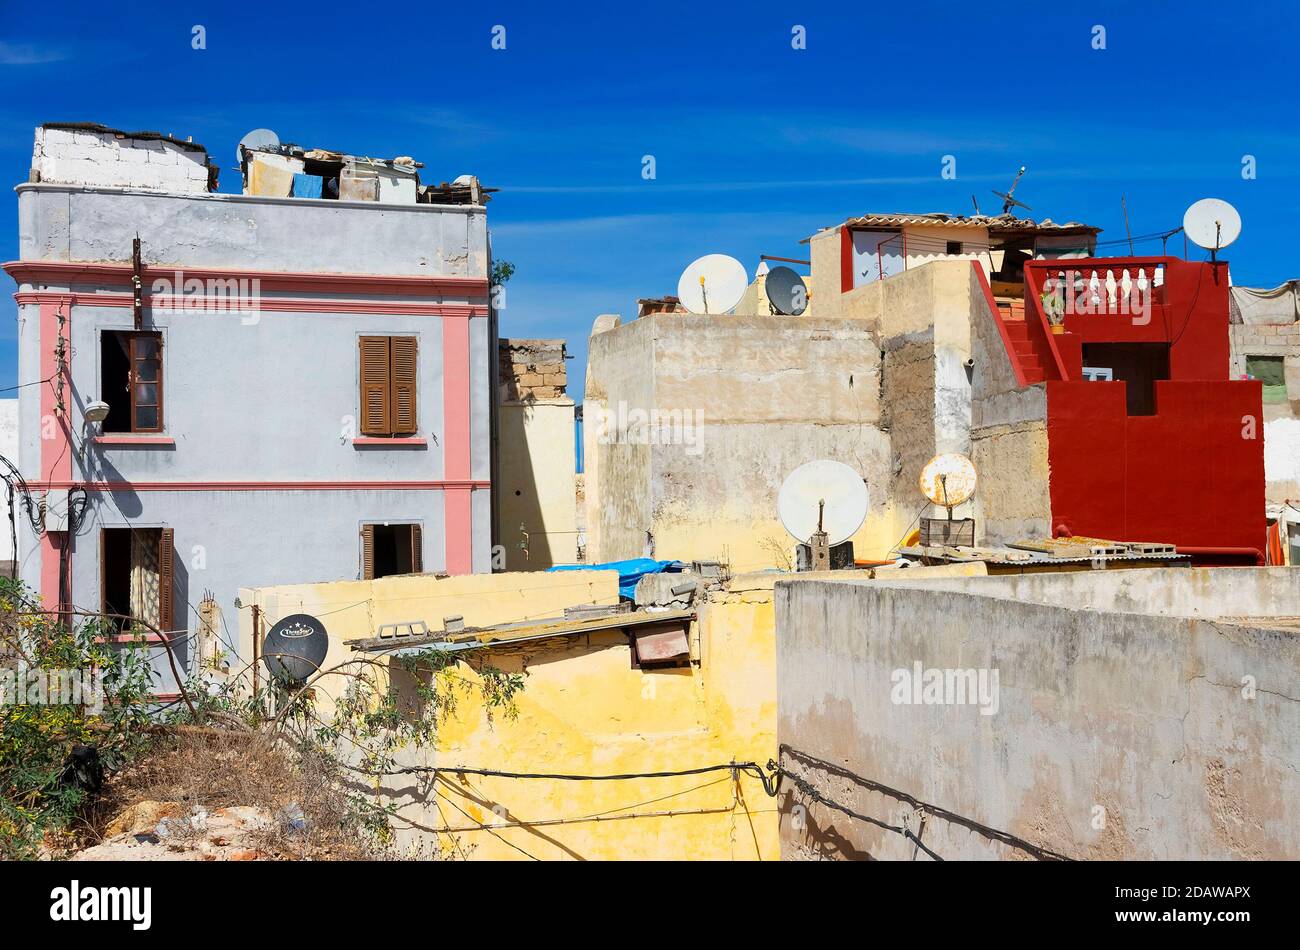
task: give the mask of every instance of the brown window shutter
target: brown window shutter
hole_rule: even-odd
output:
[[[165,632],[170,633],[174,628],[174,545],[173,528],[163,528],[160,533],[159,554],[159,626]]]
[[[360,372],[361,434],[366,435],[385,436],[391,434],[390,410],[391,394],[389,363],[389,337],[363,336],[360,340]]]
[[[362,579],[368,580],[374,578],[374,525],[363,525],[361,534],[362,538]]]
[[[411,569],[413,573],[423,573],[422,556],[422,527],[418,524],[412,524],[410,528],[411,556]]]
[[[417,432],[416,386],[418,341],[416,337],[391,337],[391,417],[392,435],[411,435]]]

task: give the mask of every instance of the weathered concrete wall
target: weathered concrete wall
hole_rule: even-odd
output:
[[[997,326],[997,317],[991,310],[973,270],[967,275],[970,283],[972,384],[971,421],[971,455],[980,479],[974,502],[977,542],[998,545],[1026,538],[1051,536],[1048,449],[1046,421],[1046,388],[1042,383],[1020,388]]]
[[[861,814],[917,830],[920,815],[901,795],[954,812],[969,824],[929,815],[922,840],[944,858],[1026,858],[1025,850],[992,841],[981,828],[1007,832],[1041,848],[1078,858],[1168,859],[1295,858],[1300,856],[1300,704],[1300,640],[1282,618],[1300,613],[1295,569],[1244,569],[1135,571],[878,582],[781,580],[776,583],[778,727],[785,765],[831,800]],[[782,853],[785,858],[864,857],[911,860],[913,843],[816,803],[787,783],[783,790]],[[986,716],[977,704],[898,704],[897,672],[918,663],[926,670],[998,670],[995,712]],[[880,784],[868,789],[853,775]]]
[[[879,428],[880,357],[876,343],[857,321],[780,317],[651,315],[591,338],[583,431],[587,447],[588,551],[593,561],[653,554],[658,557],[726,559],[736,572],[785,564],[793,543],[779,523],[775,502],[783,479],[798,465],[817,458],[841,459],[865,477],[873,502],[866,528],[855,539],[862,557],[887,548],[898,539],[887,516],[889,457],[888,437]],[[653,436],[639,441],[630,427],[626,439],[619,435],[636,412],[650,417]],[[666,425],[654,430],[655,418]]]
[[[87,261],[130,261],[133,237],[141,235],[145,264],[186,267],[234,267],[273,271],[391,275],[487,277],[489,267],[485,209],[479,206],[403,205],[221,194],[156,194],[139,191],[92,190],[63,185],[19,184],[20,260]]]
[[[563,339],[502,339],[498,343],[498,430],[499,476],[496,488],[499,542],[504,548],[506,571],[543,570],[556,564],[575,562],[578,538],[575,486],[576,471],[574,402],[566,396],[567,374]]]
[[[504,547],[506,571],[541,570],[557,564],[573,563],[577,556],[574,431],[574,402],[562,398],[528,404],[510,402],[499,406],[499,443],[500,467],[496,493],[499,503],[499,541]]]
[[[1266,495],[1268,501],[1277,504],[1300,497],[1300,322],[1287,324],[1233,324],[1229,327],[1231,339],[1231,378],[1242,378],[1247,372],[1247,356],[1269,356],[1283,358],[1287,401],[1264,403],[1264,420]]]

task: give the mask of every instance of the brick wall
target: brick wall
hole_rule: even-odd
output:
[[[206,150],[189,142],[183,145],[160,138],[136,138],[124,133],[41,126],[35,130],[31,179],[38,182],[139,189],[172,193],[207,193],[209,189],[209,172]]]
[[[565,355],[565,342],[561,339],[513,339],[501,338],[499,344],[500,398],[502,403],[525,402],[560,399],[566,397],[567,375]]]
[[[1300,322],[1290,324],[1268,325],[1235,324],[1230,326],[1232,358],[1232,371],[1234,378],[1245,372],[1245,357],[1249,355],[1300,356]]]

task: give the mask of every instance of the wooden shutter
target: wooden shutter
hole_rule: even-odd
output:
[[[390,374],[390,337],[364,336],[360,338],[360,378],[361,430],[362,435],[386,436],[391,434],[390,409],[391,397]]]
[[[418,341],[416,337],[391,337],[390,375],[392,435],[414,435],[417,431],[416,389]]]
[[[160,531],[158,558],[159,584],[159,627],[165,632],[170,633],[174,628],[174,544],[173,529],[165,528]]]
[[[362,579],[374,579],[374,525],[367,524],[362,526],[361,536],[362,540]]]
[[[423,573],[422,556],[422,527],[418,524],[411,524],[410,529],[411,557],[411,569],[412,573]]]

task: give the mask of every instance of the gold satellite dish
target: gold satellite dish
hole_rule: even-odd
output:
[[[933,503],[950,509],[968,500],[975,492],[977,479],[975,467],[969,458],[959,453],[947,453],[936,456],[927,463],[921,473],[919,482],[921,493]]]

